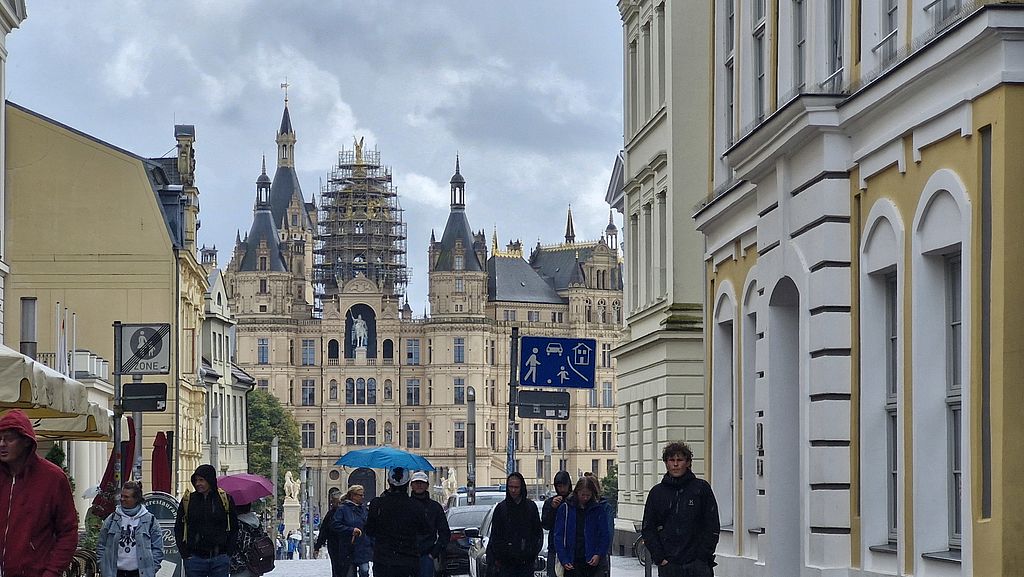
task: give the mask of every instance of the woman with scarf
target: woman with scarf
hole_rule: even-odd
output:
[[[606,564],[602,562],[609,552],[611,539],[609,518],[610,512],[608,507],[599,501],[600,493],[596,480],[593,476],[584,476],[577,483],[571,497],[560,506],[557,512],[554,527],[554,540],[558,561],[563,566],[566,577],[592,577],[603,574]]]
[[[154,516],[144,507],[141,483],[137,481],[126,481],[122,487],[119,506],[104,522],[100,530],[97,548],[98,563],[102,577],[155,577],[163,558],[163,532]]]

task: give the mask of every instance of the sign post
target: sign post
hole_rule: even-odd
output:
[[[156,385],[163,387],[162,406],[156,401],[148,404],[136,398],[138,387],[152,386],[140,382],[144,375],[170,374],[170,335],[171,327],[170,323],[125,324],[115,320],[114,325],[114,413],[115,481],[118,487],[121,487],[120,424],[125,409],[132,411],[137,433],[134,469],[136,475],[141,479],[142,447],[142,412],[147,410],[152,411],[163,411],[166,407],[166,384]],[[124,406],[121,381],[122,374],[133,376],[132,394],[127,407]]]
[[[517,395],[518,391],[517,374],[519,352],[518,348],[519,342],[519,327],[513,327],[511,336],[510,361],[509,402],[508,425],[507,453],[506,474],[510,474],[515,471],[515,436]]]

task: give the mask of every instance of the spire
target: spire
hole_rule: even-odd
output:
[[[294,167],[294,147],[296,140],[296,136],[292,126],[288,105],[287,92],[286,92],[285,104],[279,130],[276,139],[278,147],[278,167]],[[287,91],[287,81],[281,85]]]
[[[575,235],[572,215],[571,208],[571,203],[568,208],[567,221],[565,235],[565,241],[567,244],[571,244],[575,242]]]
[[[457,153],[455,172],[450,181],[451,189],[451,209],[461,209],[465,207],[465,180],[460,171],[460,161]]]
[[[496,223],[494,226],[492,238],[492,246],[491,250],[492,254],[496,254],[498,251],[498,239],[496,231]]]

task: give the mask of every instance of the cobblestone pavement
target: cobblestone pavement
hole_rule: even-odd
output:
[[[291,560],[277,561],[275,570],[267,574],[272,577],[330,577],[330,561],[326,559],[318,559],[316,560]],[[617,577],[644,577],[644,571],[635,558],[612,556],[612,576]]]

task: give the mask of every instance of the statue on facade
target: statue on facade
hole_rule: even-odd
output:
[[[458,481],[457,483],[455,468],[449,470],[448,477],[443,482],[443,489],[445,500],[446,502],[450,496],[456,494],[458,491]]]
[[[361,313],[352,320],[352,328],[351,341],[353,345],[358,348],[363,348],[367,346],[368,331],[366,322],[362,318]]]
[[[285,475],[284,488],[285,496],[286,500],[297,500],[300,492],[300,483],[296,480],[295,480],[291,471],[287,471]]]

